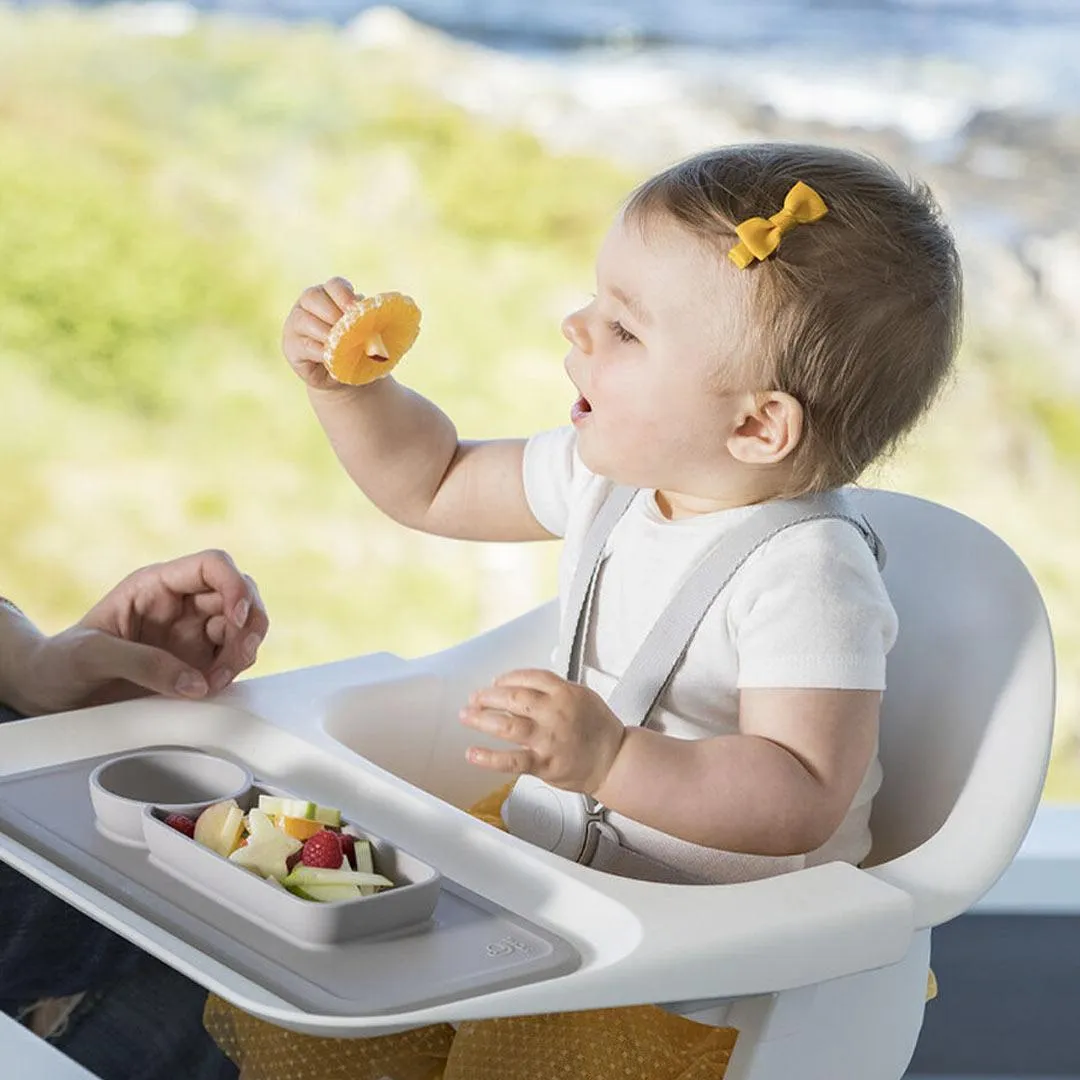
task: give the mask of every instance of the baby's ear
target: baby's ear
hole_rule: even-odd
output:
[[[744,464],[757,466],[778,464],[794,451],[803,436],[804,410],[796,398],[781,391],[764,391],[747,396],[744,408],[728,441],[728,448],[733,457]]]

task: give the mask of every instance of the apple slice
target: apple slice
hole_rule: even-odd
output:
[[[394,882],[379,874],[341,869],[317,868],[298,864],[283,880],[283,884],[287,886],[332,885],[345,885],[392,887]]]
[[[341,813],[339,809],[331,807],[317,806],[312,818],[316,821],[335,828],[341,827]]]
[[[315,803],[305,800],[283,797],[272,796],[263,794],[259,796],[258,809],[272,817],[277,816],[305,819],[312,819],[317,806]]]
[[[375,874],[370,842],[366,839],[358,838],[354,840],[354,851],[357,871],[371,874]],[[376,886],[368,885],[360,886],[363,895],[373,895],[377,890]]]
[[[265,795],[259,797],[258,809],[272,817],[307,819],[336,827],[340,826],[341,814],[339,808],[323,807],[311,801],[284,797]]]
[[[362,888],[354,884],[334,885],[320,885],[310,884],[293,886],[294,894],[304,899],[321,902],[333,902],[359,898],[362,894]]]
[[[239,845],[244,822],[244,813],[233,798],[210,806],[203,810],[196,821],[194,837],[195,841],[211,849],[224,857],[228,857]]]
[[[288,875],[287,858],[301,848],[301,843],[298,839],[288,836],[276,827],[271,819],[262,811],[254,809],[248,813],[248,827],[250,831],[246,844],[231,853],[229,859],[238,865],[258,873],[261,877],[282,880]]]

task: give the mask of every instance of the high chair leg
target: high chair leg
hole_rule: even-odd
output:
[[[725,1080],[868,1080],[901,1080],[910,1062],[923,1021],[930,953],[930,931],[918,931],[906,956],[897,964],[805,988],[737,1000],[726,1008],[723,1022],[739,1029],[739,1037],[732,1053]]]

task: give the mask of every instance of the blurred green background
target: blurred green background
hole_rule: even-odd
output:
[[[257,580],[273,623],[256,675],[383,649],[409,656],[439,649],[529,608],[554,592],[556,545],[471,545],[408,533],[371,508],[339,469],[278,347],[281,321],[302,287],[340,272],[365,293],[399,288],[424,308],[423,331],[400,376],[441,403],[467,437],[520,435],[565,422],[571,397],[561,364],[559,321],[592,287],[594,248],[621,196],[650,169],[627,162],[551,151],[523,129],[468,114],[431,89],[393,47],[362,47],[328,27],[202,19],[184,35],[130,35],[104,12],[57,8],[23,13],[0,5],[0,454],[4,511],[0,523],[0,586],[47,629],[56,631],[79,616],[105,589],[138,565],[205,547],[223,547]],[[1050,360],[1021,335],[1001,334],[972,319],[956,384],[902,453],[865,480],[944,501],[987,523],[1018,549],[1044,590],[1057,636],[1062,677],[1058,744],[1048,796],[1080,797],[1077,721],[1080,656],[1080,577],[1072,567],[1080,515],[1080,405],[1055,383]]]

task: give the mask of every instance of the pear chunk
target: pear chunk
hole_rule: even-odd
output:
[[[244,815],[234,798],[211,805],[200,813],[195,825],[194,840],[227,858],[238,846],[244,822]]]
[[[287,859],[302,848],[301,841],[280,831],[268,815],[258,809],[251,809],[247,818],[249,834],[246,845],[237,848],[228,856],[231,861],[266,878],[273,878],[280,881],[288,875]]]

